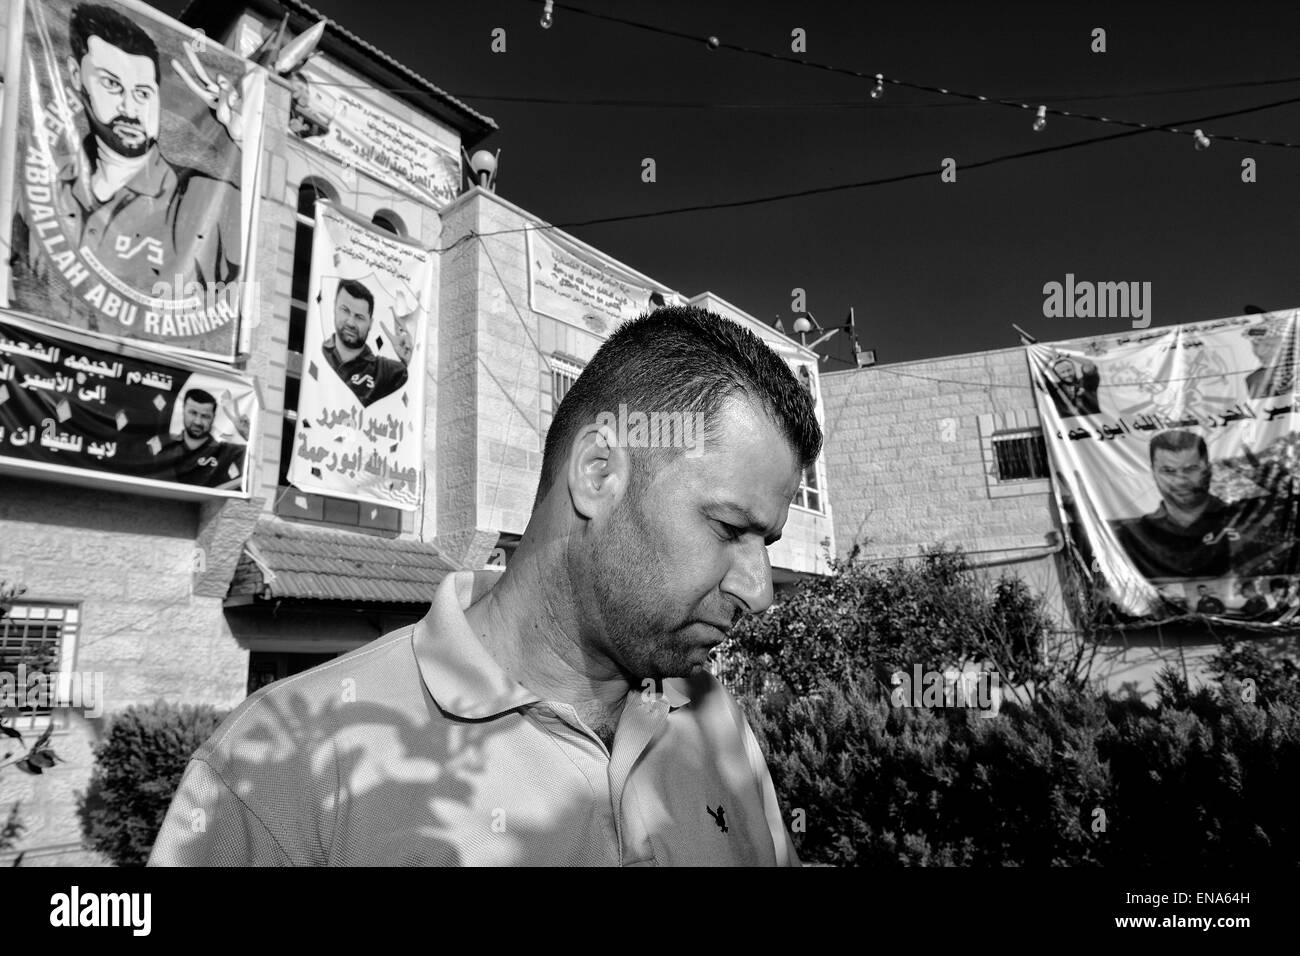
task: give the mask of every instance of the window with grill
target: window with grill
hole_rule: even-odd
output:
[[[563,356],[558,353],[552,355],[548,361],[551,376],[552,414],[559,408],[560,404],[580,375],[584,364],[574,357]]]
[[[10,688],[16,697],[16,701],[4,700],[5,705],[14,704],[20,711],[20,720],[51,716],[51,706],[26,707],[29,691],[35,686],[31,678],[33,674],[42,674],[48,692],[40,695],[41,703],[49,703],[58,685],[58,676],[63,670],[70,673],[80,610],[74,606],[17,602],[0,621],[0,673],[11,675],[5,682],[6,695]],[[26,677],[19,681],[20,673]]]
[[[569,390],[576,381],[580,373],[580,369],[567,363],[552,360],[551,365],[552,386],[553,408],[557,409]]]
[[[1047,453],[1041,429],[1028,432],[993,437],[993,446],[996,458],[997,476],[999,481],[1012,481],[1050,478]]]

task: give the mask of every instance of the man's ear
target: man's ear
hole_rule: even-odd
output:
[[[607,513],[626,491],[630,476],[630,457],[627,449],[618,444],[616,432],[605,423],[597,422],[586,426],[573,443],[568,460],[565,475],[574,507],[583,517],[590,518]]]
[[[67,59],[67,66],[71,85],[75,88],[80,87],[79,70],[79,66],[76,60],[73,56],[69,55]]]

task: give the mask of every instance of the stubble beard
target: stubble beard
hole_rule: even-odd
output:
[[[618,507],[602,548],[591,565],[596,600],[606,640],[617,657],[616,662],[636,687],[645,678],[659,679],[688,676],[701,668],[690,661],[679,629],[666,626],[663,615],[664,608],[661,596],[669,592],[661,569],[646,557],[649,538],[637,517],[638,507],[625,499]]]

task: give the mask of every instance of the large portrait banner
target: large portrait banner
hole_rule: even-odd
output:
[[[413,241],[402,239],[323,200],[317,203],[301,386],[289,481],[301,490],[413,511],[421,501],[425,380],[425,350],[432,305],[434,252]]]
[[[239,316],[252,300],[248,239],[261,137],[265,73],[198,33],[133,0],[27,0],[21,40],[21,63],[14,65],[7,104],[17,112],[12,191],[11,267],[7,292],[8,306],[44,320],[76,329],[229,361],[237,350]]]
[[[124,346],[110,352],[85,335],[53,336],[34,323],[8,318],[0,321],[0,466],[118,483],[137,487],[175,490],[184,485],[186,498],[216,495],[248,497],[249,492],[250,436],[256,434],[258,405],[255,387],[250,380],[224,369],[176,360],[159,360],[144,351]]]
[[[1218,621],[1267,625],[1291,621],[1296,615],[1300,577],[1300,440],[1296,401],[1297,311],[1255,315],[1156,330],[1142,335],[1027,346],[1043,432],[1051,454],[1063,516],[1078,530],[1085,561],[1116,611],[1135,619],[1195,615]]]

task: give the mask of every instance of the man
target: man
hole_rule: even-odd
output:
[[[1242,615],[1249,619],[1261,618],[1267,615],[1269,611],[1267,600],[1257,592],[1255,584],[1249,580],[1241,582],[1240,589],[1244,602],[1239,610]]]
[[[335,332],[323,344],[323,353],[329,364],[365,407],[393,393],[405,385],[409,373],[403,362],[376,355],[367,343],[373,320],[374,297],[367,287],[357,280],[340,280],[334,300]],[[410,355],[405,349],[401,354]]]
[[[767,546],[779,538],[803,467],[814,462],[822,443],[811,400],[784,362],[757,337],[723,318],[694,308],[667,308],[624,324],[605,342],[561,403],[547,436],[537,497],[527,529],[505,571],[459,572],[443,580],[423,621],[311,671],[272,685],[242,703],[194,756],[150,856],[152,864],[548,864],[553,865],[798,864],[762,754],[741,710],[706,669],[710,653],[741,614],[762,612],[774,600]],[[598,416],[622,405],[637,411],[701,412],[707,425],[704,453],[687,456],[682,448],[624,448]]]
[[[211,434],[218,403],[212,394],[200,388],[190,388],[184,394],[182,400],[182,431],[180,437],[162,448],[161,457],[165,468],[171,472],[172,481],[215,488],[236,488],[240,486],[247,445],[220,441]]]
[[[1259,399],[1292,395],[1294,388],[1294,368],[1291,343],[1273,326],[1265,324],[1251,327],[1245,334],[1262,366],[1247,375],[1246,380],[1247,391],[1250,398]]]
[[[183,281],[172,297],[181,297],[184,285],[194,282],[205,288],[235,280],[240,272],[241,252],[239,192],[233,184],[166,160],[158,146],[161,116],[159,51],[151,36],[121,12],[106,6],[83,4],[73,8],[68,24],[71,55],[66,62],[71,88],[84,110],[89,129],[80,151],[67,158],[58,169],[54,203],[68,247],[81,250],[93,267],[142,294],[151,294],[157,283]],[[222,94],[210,94],[182,72],[182,77],[214,110],[221,97],[236,110],[223,114],[231,136],[242,131],[238,94],[227,84]],[[36,235],[31,232],[25,258],[16,263],[42,277],[49,269]],[[216,90],[191,50],[189,55],[197,73]]]
[[[1278,620],[1286,616],[1291,611],[1291,604],[1289,599],[1290,585],[1286,578],[1274,577],[1269,582],[1269,592],[1268,602],[1271,608],[1267,620]]]
[[[1197,586],[1198,600],[1196,608],[1197,613],[1206,614],[1225,614],[1225,605],[1219,598],[1210,593],[1206,585],[1202,584]]]
[[[1140,574],[1153,581],[1221,577],[1233,572],[1265,573],[1292,562],[1295,522],[1295,503],[1290,497],[1274,494],[1228,503],[1210,493],[1212,470],[1204,438],[1189,431],[1173,430],[1156,435],[1148,446],[1154,481],[1163,501],[1152,514],[1110,522],[1116,538]],[[1255,482],[1269,491],[1290,482],[1279,479],[1280,466],[1256,464]]]
[[[1056,377],[1056,382],[1049,382],[1049,393],[1061,418],[1099,414],[1097,391],[1100,381],[1100,376],[1096,365],[1090,362],[1083,363],[1081,376],[1078,366],[1070,358],[1062,357],[1051,365]]]

